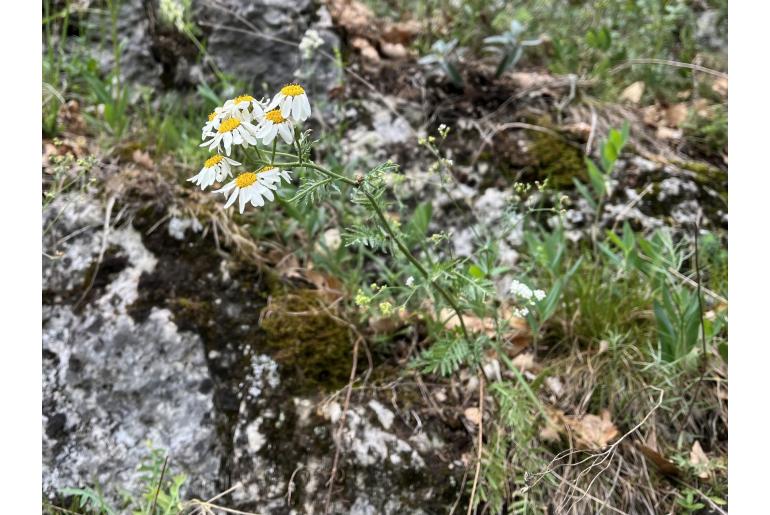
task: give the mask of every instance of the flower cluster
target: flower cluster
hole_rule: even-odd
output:
[[[265,199],[272,202],[281,180],[291,183],[290,171],[274,166],[275,148],[277,135],[285,144],[294,144],[295,127],[310,116],[311,108],[307,95],[303,87],[297,84],[290,84],[283,87],[270,101],[257,99],[249,95],[242,95],[228,100],[212,112],[202,129],[202,147],[206,147],[214,153],[199,172],[188,180],[204,190],[216,182],[222,183],[233,175],[233,168],[242,164],[230,157],[235,147],[245,149],[253,147],[266,165],[256,170],[242,173],[214,192],[224,194],[227,199],[226,208],[238,201],[239,210],[242,214],[247,204],[257,207],[265,205]],[[273,145],[269,160],[263,159],[259,143],[266,146]]]
[[[526,285],[517,280],[513,280],[509,288],[509,293],[517,299],[526,304],[534,305],[538,302],[542,301],[546,296],[546,292],[539,289],[533,290]],[[526,317],[529,313],[529,307],[524,306],[514,310],[513,315],[519,317]]]

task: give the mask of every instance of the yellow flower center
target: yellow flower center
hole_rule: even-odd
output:
[[[292,97],[301,95],[305,93],[305,91],[300,85],[296,84],[290,84],[283,87],[280,91],[283,95]]]
[[[233,99],[233,104],[238,104],[245,101],[250,102],[254,101],[253,97],[249,95],[241,95]]]
[[[276,167],[270,165],[266,165],[262,167],[255,173],[263,173],[268,172]]]
[[[265,114],[265,118],[270,121],[276,124],[282,123],[286,120],[281,114],[280,109],[275,109],[270,111]]]
[[[209,122],[213,121],[216,117],[218,113],[214,112],[213,112],[208,115],[208,120]]]
[[[235,180],[236,186],[240,188],[244,188],[249,186],[253,184],[257,181],[257,174],[252,172],[247,172],[238,176]]]
[[[213,156],[205,161],[204,166],[205,168],[209,168],[214,166],[221,162],[223,158],[222,156],[217,154],[218,155]]]
[[[239,127],[241,123],[238,119],[234,118],[229,118],[229,119],[222,121],[218,129],[218,133],[223,133],[232,131],[238,127]]]

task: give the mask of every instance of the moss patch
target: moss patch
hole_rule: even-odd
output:
[[[574,177],[583,181],[587,181],[586,172],[586,166],[581,152],[564,140],[551,134],[536,132],[529,151],[534,163],[534,168],[540,180],[548,179],[552,187],[559,188],[572,187]]]
[[[317,290],[304,289],[285,292],[272,299],[263,318],[261,326],[266,336],[263,347],[281,367],[284,372],[283,376],[289,378],[289,387],[297,394],[315,392],[319,390],[330,392],[340,388],[347,383],[351,369],[352,349],[348,328],[328,314],[322,307],[326,301],[321,298]]]

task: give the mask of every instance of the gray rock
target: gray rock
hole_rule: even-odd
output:
[[[188,16],[200,32],[198,36],[206,46],[207,56],[204,60],[189,37],[163,18],[158,1],[128,0],[121,5],[117,23],[117,32],[122,48],[120,56],[121,75],[125,80],[153,88],[182,88],[217,80],[212,63],[221,71],[249,85],[255,95],[270,95],[283,84],[300,79],[312,94],[322,97],[330,84],[336,84],[341,72],[333,60],[334,49],[339,47],[339,38],[332,29],[330,17],[325,7],[318,8],[312,0],[251,0],[194,1]],[[316,29],[325,43],[309,59],[304,59],[297,47],[305,31],[311,28]],[[103,71],[109,72],[115,65],[110,42],[96,50]],[[108,15],[93,14],[89,23],[109,32],[111,22]]]
[[[101,208],[86,194],[75,194],[58,197],[44,215],[44,221],[50,223],[61,209],[62,215],[47,236],[46,247],[70,235],[61,246],[65,259],[45,260],[43,274],[46,287],[57,289],[64,296],[77,285],[84,285],[85,271],[96,259],[104,241],[124,257],[125,268],[113,271],[107,284],[92,287],[94,294],[81,308],[64,302],[43,306],[43,493],[52,497],[63,487],[103,485],[115,496],[119,487],[136,493],[140,475],[136,468],[149,453],[147,442],[167,451],[174,471],[188,474],[187,494],[206,496],[215,494],[214,481],[217,477],[220,450],[212,416],[213,407],[208,374],[200,338],[194,334],[179,332],[168,309],[154,309],[145,322],[137,324],[125,310],[138,296],[137,288],[141,274],[154,268],[157,260],[143,245],[139,233],[130,226],[111,230],[104,238]]]

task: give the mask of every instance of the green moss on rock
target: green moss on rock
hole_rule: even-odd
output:
[[[291,389],[298,393],[307,393],[320,391],[333,391],[345,385],[349,378],[352,361],[352,347],[347,327],[328,314],[322,307],[325,303],[317,290],[293,290],[272,298],[268,312],[264,315],[261,326],[266,336],[263,347],[282,368],[284,372],[282,376],[288,379]]]
[[[534,168],[540,180],[549,179],[549,183],[555,188],[571,187],[573,183],[573,177],[586,181],[586,168],[582,153],[563,139],[554,135],[537,132],[529,149],[529,153],[534,163]]]

